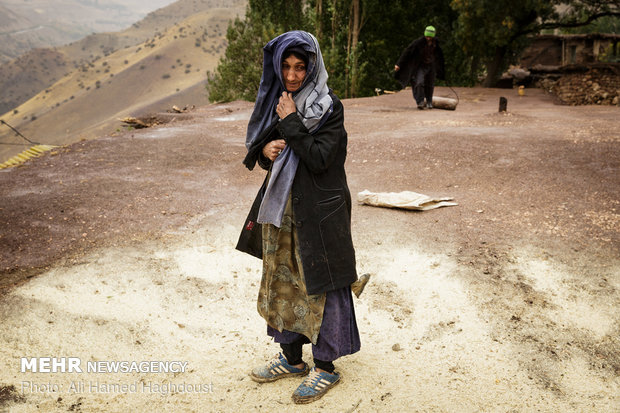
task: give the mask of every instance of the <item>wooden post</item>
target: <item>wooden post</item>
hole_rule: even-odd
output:
[[[503,97],[500,97],[499,102],[499,112],[506,112],[507,110],[507,98]]]

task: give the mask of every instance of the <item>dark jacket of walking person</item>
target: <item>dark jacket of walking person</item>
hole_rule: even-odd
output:
[[[309,375],[292,394],[295,403],[308,403],[321,397],[341,379],[333,364],[335,359],[359,351],[360,343],[351,292],[351,284],[357,280],[355,256],[351,235],[351,199],[344,168],[347,144],[343,105],[327,86],[327,74],[317,40],[308,32],[292,31],[277,37],[264,46],[263,74],[254,110],[249,122],[246,140],[247,154],[243,163],[251,170],[257,163],[268,172],[245,222],[236,248],[263,259],[263,270],[258,299],[258,312],[267,321],[267,333],[280,345],[282,352],[266,365],[253,370],[250,375],[255,382],[267,382],[290,376]],[[311,371],[302,358],[302,346],[311,342],[315,367]]]
[[[432,99],[434,88],[435,78],[441,79],[445,79],[445,73],[444,56],[438,40],[435,37],[435,28],[432,26],[428,26],[425,31],[423,36],[415,40],[404,50],[395,66],[395,77],[400,82],[402,87],[404,87],[411,82],[413,96],[419,109],[424,109],[426,99],[426,108],[432,108]]]

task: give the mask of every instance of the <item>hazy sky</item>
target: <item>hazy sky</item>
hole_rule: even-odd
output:
[[[10,10],[29,10],[34,13],[41,13],[42,11],[58,9],[76,4],[87,7],[95,5],[100,6],[116,6],[121,5],[135,13],[144,15],[150,12],[175,2],[177,0],[68,0],[30,0],[26,1],[22,0],[0,0],[0,5],[6,7]]]
[[[177,0],[99,0],[100,4],[110,3],[114,3],[126,5],[127,7],[147,13],[175,2]]]
[[[63,45],[80,39],[94,32],[117,32],[125,29],[144,18],[147,14],[175,2],[175,0],[0,0],[0,63],[14,58],[33,48]]]
[[[0,0],[0,5],[26,20],[30,21],[32,27],[39,24],[50,26],[68,24],[67,30],[71,31],[76,26],[82,26],[93,31],[115,31],[123,29],[140,20],[151,12],[175,2],[177,0],[27,0]],[[20,29],[28,27],[17,27]]]

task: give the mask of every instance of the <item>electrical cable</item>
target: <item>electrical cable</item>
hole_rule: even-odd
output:
[[[4,142],[0,142],[0,145],[4,145],[21,146],[28,146],[28,144],[26,143],[16,143]]]
[[[42,144],[41,143],[32,141],[27,138],[16,129],[5,121],[0,119],[0,124],[4,124],[5,125],[15,132],[17,135],[21,137],[25,140],[31,144],[38,145]]]
[[[37,157],[44,153],[57,147],[54,145],[47,145],[35,142],[27,138],[16,129],[5,121],[0,119],[0,125],[5,125],[8,127],[29,144],[21,143],[14,143],[0,142],[0,145],[12,145],[17,146],[34,145],[4,162],[0,163],[0,169],[8,168],[19,165],[33,157]]]
[[[457,93],[451,86],[447,84],[447,83],[446,81],[446,86],[453,92],[456,97],[457,103],[456,102],[457,106],[459,102],[459,97]]]

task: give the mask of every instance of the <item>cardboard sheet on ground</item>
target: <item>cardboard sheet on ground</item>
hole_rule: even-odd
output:
[[[384,192],[376,193],[365,190],[358,193],[357,197],[359,203],[372,206],[424,211],[446,206],[457,206],[459,203],[453,202],[453,198],[448,197],[438,198],[433,198],[426,195],[410,191],[405,191],[396,193],[392,192],[386,193]]]

